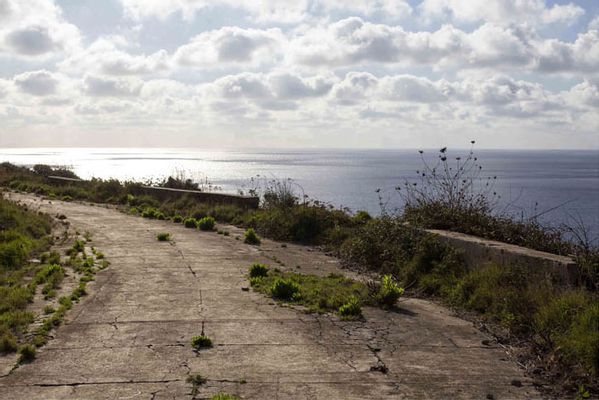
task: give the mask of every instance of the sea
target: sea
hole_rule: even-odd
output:
[[[449,150],[443,154],[437,149],[424,149],[422,154],[416,149],[253,149],[223,150],[183,148],[11,148],[0,150],[0,161],[23,165],[45,164],[68,167],[83,179],[95,178],[157,182],[171,175],[186,177],[202,183],[206,189],[234,193],[263,188],[271,181],[287,181],[296,191],[298,195],[328,203],[337,208],[344,207],[354,211],[365,210],[374,215],[380,214],[383,206],[387,212],[400,211],[404,201],[395,188],[406,182],[418,182],[425,163],[434,167],[440,155],[448,157],[449,165],[454,169],[467,158],[471,150]],[[490,177],[492,182],[491,193],[495,192],[499,198],[495,207],[498,212],[520,219],[536,217],[545,225],[551,226],[583,224],[591,238],[599,238],[599,150],[473,150],[480,168],[476,178],[482,189]]]

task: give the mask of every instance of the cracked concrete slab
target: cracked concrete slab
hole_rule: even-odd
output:
[[[265,262],[285,270],[319,274],[340,273],[362,279],[354,273],[342,270],[337,260],[307,247],[264,240],[260,247],[246,245],[235,239],[243,231],[226,225],[232,236],[197,231],[164,221],[151,221],[121,213],[109,207],[42,200],[31,195],[10,194],[11,198],[51,214],[65,214],[73,229],[91,232],[94,246],[105,254],[111,265],[98,273],[85,299],[71,310],[48,344],[40,350],[34,362],[21,366],[0,379],[0,399],[171,399],[192,398],[190,385],[184,381],[189,373],[200,373],[209,379],[195,398],[207,398],[223,390],[246,399],[457,399],[488,398],[527,399],[540,397],[530,381],[502,349],[491,342],[470,323],[454,316],[451,311],[426,300],[402,299],[400,313],[365,307],[365,321],[342,321],[333,315],[308,314],[293,307],[283,307],[260,294],[241,289],[249,286],[245,275],[252,262]],[[213,339],[214,348],[195,352],[190,347],[190,338],[200,333],[202,329]],[[175,241],[163,244],[155,239],[158,232],[170,232]],[[513,380],[523,384],[514,387]]]

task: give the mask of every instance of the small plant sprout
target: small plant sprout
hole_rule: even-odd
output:
[[[258,263],[254,263],[250,268],[249,272],[250,278],[255,278],[266,277],[268,273],[269,268],[266,265]]]
[[[342,319],[355,319],[361,317],[362,313],[360,301],[354,296],[352,296],[347,303],[344,304],[340,307],[338,312]]]
[[[381,286],[376,296],[377,302],[382,305],[386,307],[392,307],[396,302],[404,293],[404,289],[400,287],[393,279],[391,275],[385,275],[382,280]]]
[[[200,374],[194,374],[192,375],[188,375],[187,380],[186,378],[187,383],[188,383],[192,384],[192,393],[191,391],[192,396],[196,396],[198,394],[200,386],[201,386],[207,382],[207,379]]]
[[[170,233],[162,232],[163,233],[158,233],[157,236],[156,235],[158,241],[169,241],[171,240],[171,236]]]
[[[196,228],[197,226],[197,220],[194,218],[188,218],[184,220],[184,226],[187,228]]]
[[[191,342],[191,344],[194,349],[199,351],[199,350],[212,347],[212,340],[207,336],[203,334],[200,335],[192,337]]]
[[[261,241],[261,240],[256,233],[253,228],[248,228],[245,233],[244,236],[244,243],[252,245],[260,245]]]
[[[207,216],[208,217],[201,218],[197,223],[198,228],[203,231],[212,231],[214,228],[215,224],[215,220],[213,217]]]
[[[273,283],[270,289],[270,292],[273,297],[282,300],[288,300],[286,301],[296,300],[300,298],[300,286],[295,282],[290,279],[277,278]]]

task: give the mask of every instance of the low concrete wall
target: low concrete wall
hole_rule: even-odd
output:
[[[502,266],[513,265],[521,266],[536,271],[546,271],[563,283],[568,284],[574,284],[579,278],[578,267],[572,258],[539,251],[519,246],[450,231],[428,229],[426,231],[435,235],[444,241],[463,251],[464,259],[468,267],[472,269],[480,268],[490,263],[494,263]]]
[[[196,199],[201,203],[235,205],[244,208],[256,209],[259,205],[259,197],[244,196],[220,193],[178,189],[147,186],[143,186],[135,189],[134,195],[146,194],[159,199],[164,200],[183,196],[184,195],[190,196]]]
[[[244,208],[248,208],[255,209],[259,207],[259,198],[251,196],[243,196],[231,194],[209,192],[205,192],[194,190],[188,190],[149,186],[135,186],[131,188],[132,194],[137,196],[144,194],[163,200],[172,199],[186,195],[195,198],[201,203],[214,204],[235,205]],[[72,183],[76,184],[90,182],[84,180],[78,179],[55,176],[47,176],[49,180],[62,182],[68,184]]]

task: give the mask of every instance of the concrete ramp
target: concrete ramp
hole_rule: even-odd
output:
[[[194,398],[205,399],[219,392],[231,393],[246,399],[527,399],[539,397],[531,382],[501,348],[493,345],[470,323],[456,317],[446,309],[427,300],[402,299],[401,312],[389,312],[374,308],[364,308],[365,321],[345,322],[332,315],[315,315],[278,305],[261,294],[243,290],[249,286],[246,276],[249,265],[254,262],[272,263],[275,258],[287,267],[303,273],[343,273],[336,260],[305,247],[290,245],[283,247],[266,239],[260,248],[246,245],[235,237],[241,232],[233,227],[229,237],[190,229],[165,221],[152,221],[124,214],[106,207],[42,200],[33,196],[12,194],[11,198],[53,215],[65,214],[73,229],[91,232],[94,246],[105,254],[112,265],[97,274],[86,298],[71,310],[48,344],[39,350],[36,361],[22,366],[0,379],[0,399],[192,399],[190,384],[184,382],[189,373],[199,373],[209,379]],[[206,334],[213,339],[214,348],[195,353],[190,346],[191,337],[200,333],[203,325]],[[170,232],[175,242],[157,242],[157,232]]]

